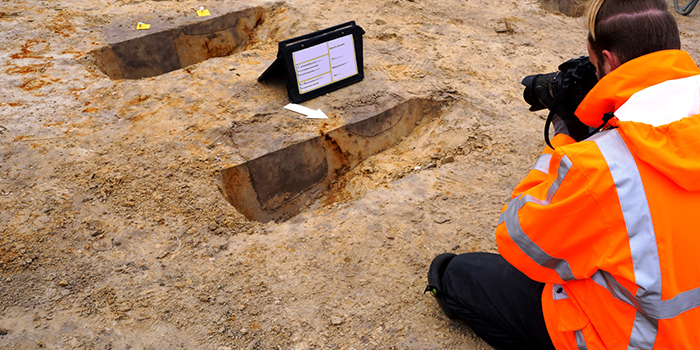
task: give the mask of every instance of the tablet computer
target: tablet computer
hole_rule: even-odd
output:
[[[273,76],[283,75],[287,83],[287,90],[290,101],[297,103],[305,101],[360,81],[364,78],[362,42],[363,29],[356,25],[353,20],[330,28],[280,42],[276,59],[257,80],[262,81]]]

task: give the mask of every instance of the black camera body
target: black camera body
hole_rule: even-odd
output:
[[[551,146],[549,139],[549,125],[555,115],[559,117],[566,123],[570,136],[579,141],[589,135],[589,129],[574,114],[578,106],[587,94],[596,84],[598,79],[595,67],[587,56],[581,56],[562,63],[558,66],[559,71],[546,74],[527,75],[521,82],[525,87],[523,95],[524,100],[530,105],[530,111],[536,111],[548,108],[550,113],[545,126],[545,141]]]
[[[567,61],[563,63],[558,67],[559,71],[547,74],[539,74],[526,76],[521,83],[526,86],[523,94],[524,100],[531,105],[530,111],[537,111],[548,107],[543,104],[535,93],[536,86],[543,86],[548,91],[550,96],[556,104],[567,110],[575,111],[582,100],[598,81],[596,69],[587,56],[582,56]]]

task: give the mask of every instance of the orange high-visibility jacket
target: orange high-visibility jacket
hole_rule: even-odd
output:
[[[608,123],[613,127],[579,143],[560,133],[553,140],[554,150],[546,148],[525,180],[518,185],[501,215],[496,235],[500,254],[514,266],[534,280],[546,283],[542,298],[544,315],[548,331],[557,349],[700,349],[700,187],[700,70],[687,53],[679,50],[667,50],[646,55],[625,63],[602,78],[581,103],[576,114],[586,125],[598,127],[601,123],[604,113],[614,111],[615,117]]]

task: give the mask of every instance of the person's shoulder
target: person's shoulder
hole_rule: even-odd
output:
[[[553,157],[561,158],[563,163],[569,163],[568,167],[588,173],[603,171],[608,171],[606,156],[615,152],[614,148],[622,146],[624,147],[624,143],[615,129],[612,129],[600,132],[586,139],[579,142],[573,143],[556,148]]]
[[[590,157],[592,152],[600,152],[598,145],[598,141],[611,137],[614,130],[608,130],[597,133],[590,137],[584,140],[559,147],[554,152],[561,152],[565,155],[571,159],[574,158]]]

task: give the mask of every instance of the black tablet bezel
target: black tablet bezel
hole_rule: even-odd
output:
[[[362,28],[356,25],[354,21],[350,21],[336,26],[288,40],[283,41],[279,43],[279,52],[286,68],[286,76],[288,95],[290,100],[294,103],[299,103],[322,95],[361,81],[364,77],[362,36],[365,32]],[[346,35],[353,35],[353,41],[355,52],[355,57],[357,70],[357,74],[341,80],[313,90],[306,93],[300,93],[295,69],[292,56],[294,52],[302,50]]]

